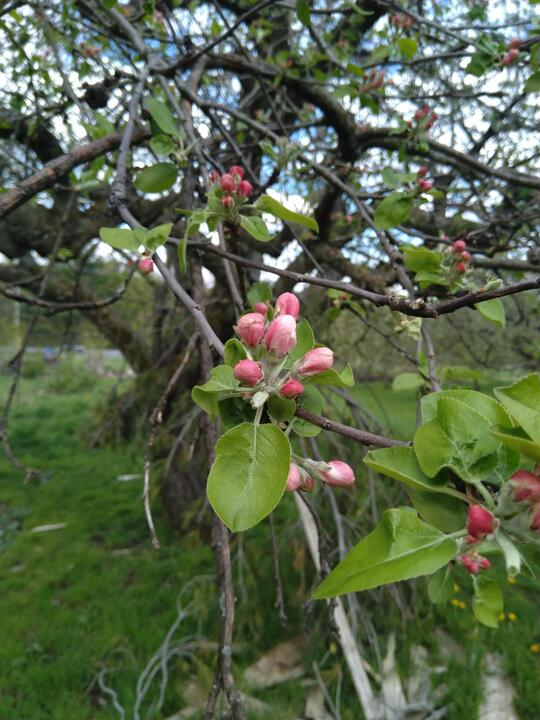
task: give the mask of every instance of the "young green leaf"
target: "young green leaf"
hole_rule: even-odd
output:
[[[257,425],[250,423],[243,423],[221,436],[216,446],[216,459],[208,476],[207,492],[210,503],[216,513],[228,528],[235,532],[246,530],[254,526],[273,511],[283,494],[290,466],[290,446],[287,436],[276,426],[271,424]]]
[[[271,241],[272,237],[267,227],[262,218],[255,216],[250,216],[240,215],[240,223],[241,227],[257,240],[261,242],[266,242]]]
[[[352,387],[354,383],[353,371],[349,363],[344,370],[339,373],[333,367],[327,370],[305,379],[305,383],[310,384],[328,385],[336,387]]]
[[[273,295],[272,289],[265,283],[257,281],[252,284],[247,294],[249,302],[253,306],[260,302],[271,302]]]
[[[395,391],[416,391],[425,384],[425,380],[417,373],[401,373],[394,378],[392,385],[392,389]]]
[[[320,392],[314,387],[310,385],[305,386],[304,394],[297,399],[297,404],[301,407],[315,414],[320,415],[322,411],[323,403],[323,398]],[[293,429],[296,434],[305,437],[312,437],[316,436],[321,432],[321,428],[303,419],[296,417],[293,422]]]
[[[490,300],[484,301],[475,305],[475,308],[479,311],[482,316],[491,322],[505,328],[505,310],[504,305],[501,299],[496,298]]]
[[[163,102],[155,98],[151,97],[145,99],[143,106],[150,114],[153,120],[162,132],[168,135],[177,135],[178,131],[178,124],[167,105]]]
[[[375,471],[397,480],[414,489],[429,492],[439,492],[444,488],[445,478],[436,479],[430,478],[422,472],[413,447],[403,447],[382,448],[369,451],[364,458],[364,462]]]
[[[421,401],[422,419],[424,423],[437,418],[438,408],[438,403],[440,399],[453,399],[458,400],[474,410],[484,417],[491,425],[496,425],[511,428],[514,424],[512,420],[501,403],[488,395],[477,391],[466,389],[452,389],[429,394],[423,397]]]
[[[430,579],[428,586],[428,596],[431,602],[435,604],[440,604],[448,602],[452,597],[454,593],[453,586],[454,585],[450,573],[450,566],[447,565],[436,572]]]
[[[120,228],[110,228],[102,227],[99,231],[99,235],[102,240],[114,248],[137,252],[140,244],[133,230]]]
[[[495,389],[495,395],[510,414],[536,444],[540,444],[540,374],[530,374],[510,386]]]
[[[146,232],[143,242],[144,246],[150,251],[153,252],[167,241],[172,228],[172,223],[162,224]]]
[[[329,598],[349,592],[361,591],[377,587],[381,585],[433,573],[457,555],[458,543],[435,528],[420,520],[413,510],[404,508],[385,511],[381,522],[375,530],[357,544],[344,559],[323,581],[313,594],[316,599]]]
[[[233,367],[241,360],[247,357],[246,349],[238,339],[234,338],[230,338],[225,344],[224,349],[224,363],[229,366]]]
[[[407,194],[398,192],[394,192],[382,200],[377,207],[375,211],[374,220],[375,227],[382,230],[387,230],[395,227],[406,221],[409,217],[413,207],[413,200],[411,196]]]
[[[141,191],[147,193],[156,193],[165,191],[171,188],[175,183],[177,176],[177,167],[174,163],[164,162],[160,162],[145,168],[138,173],[134,183],[135,187]]]
[[[263,195],[258,200],[256,204],[257,208],[274,216],[283,220],[296,223],[306,227],[316,232],[319,231],[318,223],[315,219],[293,211],[287,208],[269,195]]]
[[[308,3],[304,0],[297,0],[296,5],[296,14],[299,20],[304,26],[308,26],[310,22],[310,9]]]
[[[204,385],[192,387],[192,400],[203,409],[212,419],[216,419],[218,415],[218,401],[229,396],[232,390],[238,386],[239,382],[234,378],[232,368],[227,365],[220,365],[212,369],[210,378]]]
[[[499,619],[504,607],[503,597],[500,589],[495,581],[484,576],[473,577],[473,584],[475,593],[475,597],[473,601],[473,612],[477,620],[485,626],[496,629],[499,623]]]
[[[297,341],[296,345],[289,355],[285,364],[285,368],[291,368],[295,362],[299,360],[310,350],[314,347],[314,336],[313,331],[309,323],[306,319],[304,319],[297,324],[296,333]]]

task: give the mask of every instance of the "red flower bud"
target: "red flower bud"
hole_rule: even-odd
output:
[[[216,170],[213,170],[209,173],[208,178],[209,182],[213,184],[219,181],[221,176],[220,175]]]
[[[268,304],[263,302],[257,302],[254,307],[256,312],[264,316],[266,316],[266,315],[268,311]]]
[[[263,371],[261,365],[253,360],[243,359],[234,366],[233,373],[234,377],[243,384],[252,387],[258,384],[263,379]]]
[[[520,53],[518,48],[512,48],[502,57],[501,64],[506,67],[514,62],[518,59]]]
[[[428,191],[432,189],[433,185],[434,184],[430,181],[426,180],[420,177],[417,181],[417,185],[424,191]]]
[[[300,308],[300,303],[297,297],[291,293],[287,292],[278,296],[275,305],[275,311],[276,315],[290,315],[295,319],[298,317]]]
[[[229,170],[229,174],[234,177],[234,176],[238,176],[243,179],[245,171],[244,171],[244,167],[236,165],[232,165]]]
[[[468,508],[467,529],[468,533],[472,536],[479,539],[493,532],[495,527],[495,519],[491,512],[481,505],[473,505]]]
[[[482,559],[481,557],[479,564],[481,569],[488,569],[491,567],[491,563],[489,559],[483,557]]]
[[[418,169],[417,174],[420,177],[424,177],[427,175],[428,171],[428,167],[424,165],[423,165]]]
[[[333,460],[328,463],[330,470],[321,473],[323,480],[328,484],[333,486],[344,487],[351,486],[355,481],[355,477],[353,469],[347,464],[338,460]]]
[[[540,531],[540,502],[534,506],[531,522],[531,529],[536,531]]]
[[[245,197],[249,197],[253,191],[253,186],[246,180],[242,180],[239,184],[237,190],[238,194]]]
[[[464,262],[460,262],[456,265],[456,269],[458,273],[463,274],[467,271],[467,267],[465,263]]]
[[[510,49],[520,49],[522,42],[520,38],[513,38],[510,44]]]
[[[220,182],[220,186],[224,191],[228,192],[232,192],[236,189],[236,184],[234,178],[231,174],[224,174],[221,178]]]
[[[265,317],[260,313],[247,313],[239,318],[236,328],[235,328],[240,340],[250,347],[254,347],[258,345],[264,336],[265,328]]]
[[[225,195],[221,200],[222,205],[227,209],[232,208],[234,205],[234,200],[232,196],[228,195]]]
[[[289,353],[296,345],[296,321],[294,317],[287,314],[277,316],[273,321],[268,328],[264,337],[264,342],[267,350],[272,352],[278,357],[283,357]]]
[[[478,574],[480,567],[478,563],[473,561],[474,562],[471,562],[467,569],[470,573],[475,575]]]
[[[149,257],[144,257],[139,261],[138,266],[139,269],[142,273],[147,274],[152,273],[154,269],[154,265],[153,260]]]
[[[466,244],[464,240],[457,240],[452,243],[451,248],[454,253],[459,254],[466,250]]]
[[[468,263],[469,262],[471,258],[471,254],[467,251],[465,251],[461,254],[461,258],[462,262]]]
[[[534,503],[540,501],[540,477],[537,475],[528,471],[523,470],[519,470],[511,476],[510,482],[514,490],[513,496],[516,502],[521,502],[526,501]]]
[[[306,376],[312,376],[329,369],[333,366],[333,351],[327,347],[323,347],[319,348],[315,348],[307,352],[298,363],[296,368],[299,373]]]
[[[293,492],[299,489],[302,483],[302,481],[299,469],[294,463],[291,463],[289,472],[285,488],[285,490],[289,492]]]
[[[281,385],[279,392],[281,397],[289,399],[295,399],[304,392],[304,387],[302,383],[295,379],[291,378]]]

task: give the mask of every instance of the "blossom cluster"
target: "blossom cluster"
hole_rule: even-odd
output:
[[[533,531],[540,532],[540,464],[535,467],[534,473],[524,470],[519,470],[514,473],[511,478],[511,484],[513,488],[513,494],[515,502],[522,504],[530,511],[530,526]]]
[[[229,168],[228,172],[221,175],[215,170],[211,171],[209,175],[209,181],[215,188],[220,201],[224,208],[231,209],[244,202],[253,193],[253,187],[250,182],[244,179],[245,171],[243,167],[238,165],[234,165]]]
[[[243,398],[258,410],[273,395],[286,400],[295,400],[304,394],[306,380],[332,368],[334,361],[333,351],[326,346],[316,347],[308,351],[291,365],[287,360],[297,344],[297,321],[300,311],[300,301],[293,293],[285,292],[278,297],[273,307],[267,302],[257,302],[252,310],[239,318],[234,329],[245,350],[246,358],[240,360],[234,365],[233,374],[243,387]],[[313,489],[315,477],[330,485],[343,486],[351,485],[355,480],[354,471],[345,463],[337,459],[327,463],[298,458],[291,465],[286,487],[288,491]]]
[[[450,253],[452,269],[459,274],[463,274],[467,272],[471,256],[467,249],[465,241],[461,239],[458,239],[451,244],[449,248],[449,253]]]
[[[467,553],[460,556],[458,560],[468,572],[474,575],[478,574],[481,569],[490,569],[491,565],[489,560],[479,554],[475,547],[477,545],[496,530],[497,524],[494,515],[482,505],[471,505],[468,510],[467,525],[467,533],[466,542],[469,546]]]

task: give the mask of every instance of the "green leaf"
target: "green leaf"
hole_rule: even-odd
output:
[[[412,59],[415,55],[418,49],[418,42],[413,38],[400,38],[397,43],[400,51],[407,59]]]
[[[540,92],[540,72],[534,72],[527,80],[524,87],[526,93],[536,93]]]
[[[205,209],[199,209],[191,214],[187,219],[185,233],[178,245],[177,251],[180,271],[185,273],[187,266],[187,260],[186,255],[188,238],[199,230],[200,225],[206,222],[207,214]]]
[[[540,445],[530,440],[520,428],[516,428],[502,431],[492,431],[493,435],[508,447],[540,464]]]
[[[172,228],[172,223],[169,223],[160,225],[146,232],[143,242],[144,246],[149,250],[153,252],[167,241]]]
[[[421,399],[422,420],[426,422],[437,418],[438,410],[438,403],[440,399],[454,399],[458,400],[474,410],[484,417],[491,425],[497,425],[510,428],[514,425],[512,420],[501,403],[488,395],[477,391],[466,389],[452,389],[428,394]]]
[[[135,252],[137,252],[140,245],[141,244],[137,238],[133,230],[118,228],[110,228],[102,227],[99,231],[99,235],[102,240],[114,248],[128,250]]]
[[[401,373],[394,378],[392,385],[392,389],[395,391],[416,391],[425,384],[425,380],[417,373]]]
[[[264,302],[268,303],[272,300],[273,294],[272,290],[268,284],[261,282],[254,282],[251,286],[247,294],[249,301],[252,306],[260,302]]]
[[[310,9],[308,3],[304,0],[297,0],[296,5],[296,14],[299,21],[305,26],[309,26],[310,22]]]
[[[510,386],[495,389],[496,396],[510,414],[536,444],[540,444],[540,374],[530,374]]]
[[[504,328],[505,326],[505,309],[503,303],[499,298],[489,300],[474,305],[476,308],[484,318]]]
[[[177,167],[174,163],[164,162],[160,162],[145,168],[138,173],[134,183],[135,187],[141,191],[147,193],[156,193],[165,191],[171,188],[175,183],[177,176]]]
[[[413,447],[399,447],[383,448],[369,451],[364,458],[364,462],[375,471],[399,481],[416,490],[431,492],[440,492],[445,483],[445,478],[437,480],[427,477],[420,467]]]
[[[367,590],[381,585],[432,573],[447,563],[458,553],[458,543],[435,528],[421,521],[413,510],[402,508],[385,511],[381,522],[374,531],[358,543],[343,560],[323,581],[313,594],[316,599],[328,598],[350,592]]]
[[[320,230],[317,222],[314,218],[306,216],[288,209],[272,197],[268,195],[262,195],[256,203],[257,208],[265,212],[267,212],[280,219],[296,223],[306,227],[316,232]]]
[[[430,579],[428,586],[428,596],[431,602],[435,604],[447,603],[452,597],[454,593],[453,586],[454,584],[450,572],[450,565],[437,571]]]
[[[354,383],[353,371],[349,363],[344,370],[340,374],[333,368],[327,370],[305,379],[306,384],[311,384],[328,385],[336,387],[352,387]]]
[[[229,366],[233,367],[241,360],[247,358],[247,353],[245,348],[239,340],[235,338],[231,338],[225,343],[224,350],[224,363]]]
[[[279,422],[288,422],[294,417],[296,410],[296,402],[291,399],[282,398],[276,395],[272,395],[267,404],[267,409],[271,416]]]
[[[414,507],[421,518],[438,529],[446,533],[452,533],[464,528],[466,523],[467,511],[465,503],[454,497],[445,494],[421,491],[409,488],[407,492]]]
[[[485,72],[493,66],[493,57],[487,53],[478,51],[473,54],[469,63],[465,69],[466,72],[480,78]]]
[[[432,273],[438,278],[442,260],[442,253],[423,247],[418,247],[411,245],[405,245],[403,248],[403,256],[406,267],[416,273],[421,272]]]
[[[411,196],[404,193],[394,192],[382,200],[378,205],[375,211],[374,220],[375,227],[382,230],[387,230],[395,227],[406,221],[409,217],[413,207],[413,200]]]
[[[314,347],[314,336],[313,331],[309,323],[305,318],[299,323],[297,324],[296,331],[297,343],[289,355],[284,367],[288,369],[292,367],[294,363],[300,359],[310,350]]]
[[[255,416],[255,411],[248,402],[239,397],[231,397],[218,401],[218,407],[219,415],[221,419],[221,428],[222,434],[244,422],[248,422],[253,423]]]
[[[173,152],[174,148],[174,144],[168,135],[160,134],[155,136],[150,139],[149,144],[154,153],[159,156],[168,156]]]
[[[271,424],[257,425],[243,423],[221,436],[216,446],[216,459],[210,471],[207,487],[208,498],[215,512],[230,530],[237,532],[251,528],[272,512],[279,502],[283,494],[290,467],[290,446],[287,436],[276,426]]]
[[[495,581],[484,576],[473,577],[473,583],[475,595],[473,602],[473,612],[477,620],[484,625],[491,628],[498,628],[499,621],[499,617],[503,610],[504,606],[503,597],[500,589]]]
[[[323,398],[320,392],[314,387],[310,385],[306,385],[302,396],[297,399],[297,405],[315,414],[320,415],[322,411],[323,403]],[[321,432],[321,428],[301,418],[295,417],[293,423],[293,429],[296,434],[305,437],[313,437],[317,435]]]
[[[231,391],[237,387],[240,383],[234,378],[232,368],[227,365],[220,365],[212,369],[210,379],[203,385],[193,387],[191,395],[194,402],[202,408],[212,419],[216,419],[218,415],[218,401],[229,396]]]
[[[178,124],[167,105],[163,102],[155,98],[146,98],[143,104],[144,108],[149,112],[153,120],[162,132],[168,135],[177,135],[178,131]]]
[[[496,452],[499,446],[490,431],[491,424],[480,414],[459,400],[452,398],[439,398],[437,419],[422,424],[415,434],[414,445],[419,464],[426,475],[433,477],[438,474],[443,467],[449,467],[465,481],[473,483],[483,480],[489,470],[494,468],[498,460]]]
[[[383,180],[387,186],[393,189],[397,189],[407,183],[415,181],[417,177],[417,173],[398,173],[391,167],[385,167],[382,172],[382,176]]]
[[[255,216],[250,216],[240,215],[240,223],[241,227],[257,240],[261,242],[266,242],[271,241],[272,237],[267,227],[262,218]]]

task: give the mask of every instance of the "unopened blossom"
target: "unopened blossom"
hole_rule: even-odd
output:
[[[293,316],[287,314],[280,315],[273,320],[268,328],[264,337],[264,343],[268,351],[272,352],[279,358],[283,357],[289,353],[296,345],[296,321]]]
[[[346,463],[339,460],[334,460],[327,463],[329,469],[321,473],[323,480],[329,485],[341,487],[346,487],[352,485],[355,481],[355,477],[353,469]]]
[[[261,313],[255,312],[253,313],[248,313],[240,317],[236,326],[236,331],[241,341],[250,347],[254,347],[258,345],[263,338],[265,331],[265,317]]]
[[[234,366],[233,373],[234,377],[243,384],[249,387],[253,387],[259,383],[263,378],[263,371],[260,363],[254,361],[249,359],[242,359]]]
[[[275,311],[276,315],[290,315],[295,319],[298,317],[300,309],[300,303],[298,298],[292,293],[286,292],[278,296],[275,305]]]
[[[296,370],[301,374],[305,376],[312,376],[329,369],[333,366],[333,351],[327,347],[322,347],[318,348],[314,348],[306,353],[296,366]]]

